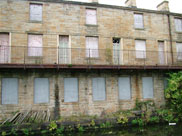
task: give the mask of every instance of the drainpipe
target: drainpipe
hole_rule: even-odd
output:
[[[172,66],[174,62],[173,59],[173,51],[172,42],[172,38],[171,25],[170,14],[169,13],[167,14],[168,18],[168,23],[169,31],[170,43],[171,47],[170,45],[171,49],[171,53],[172,63]]]

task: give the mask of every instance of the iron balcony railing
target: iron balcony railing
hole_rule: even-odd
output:
[[[173,52],[173,57],[172,56],[171,52],[157,51],[144,51],[128,50],[124,50],[102,49],[95,49],[73,48],[69,48],[47,47],[31,47],[31,48],[23,46],[13,46],[9,47],[5,46],[0,46],[0,64],[55,64],[60,64],[91,65],[113,65],[146,66],[163,66],[170,65],[178,66],[182,66],[182,53]]]

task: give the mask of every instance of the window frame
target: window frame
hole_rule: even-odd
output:
[[[146,40],[144,39],[135,39],[135,49],[136,59],[146,59],[147,57],[147,53]],[[137,49],[136,46],[137,48],[136,44],[137,46],[136,41],[141,41],[145,42],[145,50],[137,50]],[[138,56],[144,56],[142,57],[136,57]],[[140,54],[143,53],[142,55]],[[137,52],[138,51],[140,52]],[[138,54],[140,55],[137,55]]]
[[[177,55],[176,53],[177,57],[176,55],[177,59],[176,57],[177,61],[182,61],[182,42],[176,42],[176,51]],[[179,52],[179,49],[177,45],[181,45],[181,52]]]
[[[85,38],[85,42],[86,46],[85,44],[86,48],[85,47],[86,50],[86,58],[99,58],[99,37],[95,36],[86,36]],[[88,41],[87,42],[88,38],[96,38],[97,40],[97,49],[93,48],[90,48],[90,44],[87,45],[87,43],[91,43]],[[94,55],[95,54],[97,55]]]
[[[98,21],[97,18],[98,20],[97,15],[97,9],[95,8],[86,8],[85,11],[85,23],[86,25],[97,26],[98,25]],[[95,17],[94,20],[95,18],[95,23],[88,23],[87,20],[88,19],[87,12],[89,10],[94,10],[96,14],[95,13]]]
[[[41,23],[43,20],[43,3],[30,3],[29,6],[29,21],[32,23]],[[39,20],[35,20],[31,19],[31,5],[38,5],[42,7],[41,14],[41,19]],[[33,15],[32,14],[32,16],[33,16]]]
[[[153,76],[142,76],[142,99],[154,99],[155,98],[154,89],[154,80]],[[148,98],[144,97],[144,81],[143,83],[144,79],[145,78],[151,78],[152,80],[152,95],[154,96],[150,97],[146,97]],[[145,79],[145,81],[146,81],[146,80]]]
[[[118,95],[119,101],[131,101],[132,99],[132,90],[131,77],[129,76],[121,76],[119,77],[118,78]],[[129,87],[130,91],[129,89],[130,93],[130,98],[128,99],[121,99],[120,96],[120,91],[119,86],[120,86],[119,82],[120,78],[129,78]]]
[[[182,23],[182,18],[175,17],[174,19],[175,29],[176,32],[182,33]],[[181,25],[180,28],[181,30],[178,30],[177,29],[176,20],[180,20],[181,21]]]
[[[139,12],[136,13],[135,11],[133,15],[134,19],[134,28],[137,30],[144,30],[144,14],[142,13],[137,13]],[[142,26],[143,27],[138,27],[136,26],[136,22],[135,15],[141,15],[142,17],[142,21],[140,23],[143,23],[141,24]]]

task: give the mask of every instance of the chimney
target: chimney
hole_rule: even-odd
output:
[[[157,10],[162,11],[169,11],[169,2],[165,0],[164,1],[160,3],[157,7]]]
[[[129,7],[136,7],[136,0],[126,0],[125,3],[126,6]]]

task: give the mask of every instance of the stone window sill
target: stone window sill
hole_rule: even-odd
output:
[[[85,26],[90,27],[98,27],[98,25],[90,24],[85,24]]]

